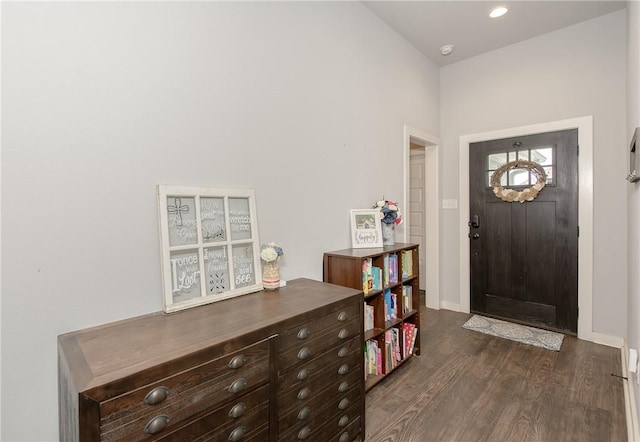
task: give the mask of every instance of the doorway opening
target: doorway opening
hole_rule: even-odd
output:
[[[439,139],[412,127],[404,126],[404,151],[405,165],[404,180],[405,188],[403,202],[405,214],[404,242],[419,243],[420,263],[420,289],[425,291],[425,302],[427,307],[440,309],[439,274],[439,213],[438,209],[439,187],[438,171],[439,167]]]

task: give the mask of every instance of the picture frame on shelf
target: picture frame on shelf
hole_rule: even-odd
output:
[[[253,189],[230,189],[158,185],[157,189],[164,309],[167,313],[201,305],[263,290],[255,196]]]
[[[372,209],[350,209],[351,232],[352,248],[369,248],[382,247],[383,245],[380,215],[378,210]]]

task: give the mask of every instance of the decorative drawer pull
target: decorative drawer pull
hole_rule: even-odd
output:
[[[343,381],[343,382],[339,384],[338,391],[342,393],[347,391],[349,387],[349,383],[347,381]]]
[[[300,380],[304,380],[308,378],[309,374],[309,369],[307,368],[302,368],[297,374],[297,379]]]
[[[338,407],[341,411],[345,409],[349,406],[350,402],[347,398],[344,398],[339,402]]]
[[[231,432],[228,438],[229,442],[236,442],[242,440],[244,437],[246,432],[246,428],[243,426],[239,426],[241,427],[234,428]]]
[[[232,407],[228,414],[229,417],[234,419],[237,418],[241,416],[245,413],[246,409],[246,405],[243,403],[238,403]]]
[[[311,354],[311,350],[309,348],[305,347],[304,347],[298,352],[297,357],[300,360],[304,360],[308,358]]]
[[[349,366],[346,364],[344,364],[340,366],[338,370],[338,374],[343,375],[349,372]]]
[[[307,339],[310,335],[311,334],[310,330],[306,327],[303,328],[302,327],[297,334],[297,338],[301,340]]]
[[[338,357],[342,358],[348,355],[349,351],[347,346],[340,348],[340,350],[338,352]]]
[[[298,399],[303,400],[309,397],[310,393],[311,393],[309,388],[308,387],[304,387],[306,388],[301,389],[298,394],[297,397]]]
[[[164,430],[168,426],[170,418],[165,415],[161,415],[153,418],[152,420],[148,422],[144,429],[144,434],[156,434]]]
[[[342,311],[337,316],[338,321],[343,322],[347,320],[348,319],[348,315],[346,312]]]
[[[348,432],[346,432],[342,434],[339,439],[339,442],[348,442],[350,439]]]
[[[297,417],[299,420],[303,420],[307,419],[310,414],[311,411],[309,407],[304,407],[304,408],[300,410],[297,416]]]
[[[228,387],[228,391],[233,394],[239,393],[240,392],[245,389],[246,385],[246,380],[242,378],[236,380]]]
[[[232,369],[237,369],[242,367],[246,363],[246,359],[244,355],[238,355],[234,357],[233,357],[229,363],[228,362],[228,367]]]
[[[349,331],[346,329],[341,329],[338,334],[339,339],[345,339],[345,338],[349,337]]]
[[[311,428],[309,426],[305,426],[299,431],[297,436],[299,440],[303,440],[308,438],[311,432]]]
[[[167,387],[162,386],[154,389],[147,394],[143,401],[144,405],[155,405],[165,400],[168,396],[170,391]]]
[[[343,427],[347,425],[349,421],[349,417],[346,415],[345,415],[341,417],[338,422],[338,426]]]

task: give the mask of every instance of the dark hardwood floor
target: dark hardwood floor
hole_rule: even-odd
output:
[[[417,442],[444,441],[541,441],[550,442],[573,441],[627,441],[622,379],[613,375],[621,375],[620,350],[580,340],[566,335],[560,352],[555,352],[463,329],[462,326],[471,315],[443,310],[439,311],[423,308],[421,312],[422,335],[421,356],[410,359],[391,376],[368,392],[366,398],[366,442],[388,441]]]

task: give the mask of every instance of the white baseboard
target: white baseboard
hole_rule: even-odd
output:
[[[623,379],[623,386],[628,439],[629,442],[640,442],[640,433],[635,395],[633,384],[636,380],[638,373],[633,374],[628,372],[628,363],[627,359],[628,351],[628,347],[626,341],[621,348],[621,354],[622,376],[627,379]]]
[[[622,348],[624,345],[624,339],[619,337],[602,334],[596,332],[592,332],[589,340],[595,343],[617,348]]]
[[[453,303],[446,301],[441,301],[441,308],[444,309],[459,312],[465,313],[469,313],[468,311],[464,311],[460,303]]]

